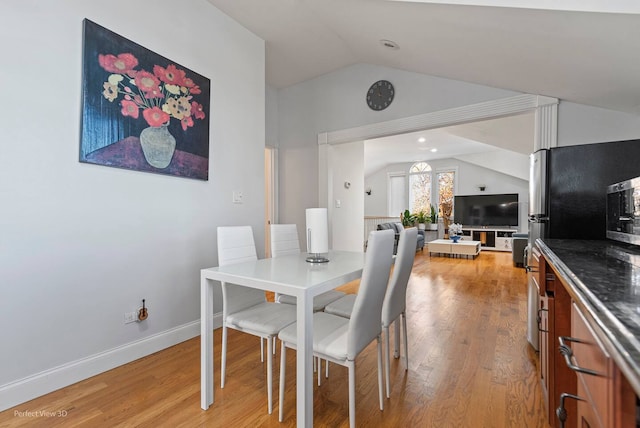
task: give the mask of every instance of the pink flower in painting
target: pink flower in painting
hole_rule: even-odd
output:
[[[188,128],[188,127],[192,127],[194,124],[193,120],[190,115],[186,117],[184,117],[181,121],[182,128],[185,132]]]
[[[143,116],[149,125],[153,127],[158,127],[169,121],[170,117],[169,115],[163,111],[158,107],[154,107],[143,110]]]
[[[107,54],[98,54],[98,61],[101,67],[110,73],[103,85],[103,97],[112,102],[122,95],[120,112],[124,116],[139,119],[141,110],[144,119],[151,126],[160,126],[169,122],[171,118],[178,120],[185,131],[194,125],[194,119],[202,119],[206,117],[203,105],[192,100],[193,95],[201,94],[202,90],[191,78],[187,77],[186,72],[172,63],[165,67],[157,64],[153,65],[153,73],[142,69],[135,69],[139,66],[138,59],[130,53],[122,53],[117,55]]]
[[[127,100],[124,100],[120,102],[122,107],[121,112],[123,116],[128,116],[133,118],[136,119],[139,117],[139,111],[138,107],[135,102]]]
[[[136,74],[135,81],[136,86],[142,91],[147,98],[163,98],[164,95],[160,87],[160,81],[152,74],[146,71],[142,70]]]
[[[109,54],[105,55],[99,54],[98,59],[100,66],[104,68],[107,71],[113,73],[125,74],[134,69],[138,65],[138,61],[135,56],[129,53],[123,53],[116,56]]]
[[[197,119],[204,119],[205,117],[204,109],[202,105],[195,101],[194,100],[191,104],[191,112],[193,116]]]
[[[183,70],[178,69],[175,65],[171,64],[166,69],[160,66],[156,65],[153,68],[154,75],[159,78],[162,82],[173,85],[180,86],[184,85],[186,74]]]

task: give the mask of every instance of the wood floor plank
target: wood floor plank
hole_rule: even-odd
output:
[[[405,370],[404,359],[390,358],[391,398],[385,401],[385,410],[381,412],[378,407],[376,346],[372,343],[356,361],[356,415],[359,427],[547,427],[537,375],[537,356],[526,340],[526,275],[523,269],[512,267],[511,253],[483,252],[475,259],[434,257],[418,252],[407,291],[407,319],[409,339],[409,368]],[[255,337],[231,330],[229,334],[229,348],[226,387],[220,390],[220,330],[215,332],[215,404],[207,411],[200,410],[200,341],[198,337],[0,413],[0,427],[132,427],[294,427],[296,423],[295,351],[287,351],[287,376],[284,423],[278,423],[279,345],[274,362],[274,414],[267,415],[266,390],[266,363],[260,363],[259,342]],[[348,427],[347,370],[331,364],[329,379],[324,379],[320,387],[314,386],[314,423],[321,427]],[[25,412],[65,412],[63,416],[25,417]],[[357,292],[358,280],[341,287],[345,292]]]

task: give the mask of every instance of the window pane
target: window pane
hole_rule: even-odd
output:
[[[405,176],[389,176],[389,198],[388,215],[392,217],[397,216],[406,209],[406,188],[405,186],[406,180]]]
[[[437,175],[438,193],[439,197],[438,206],[438,212],[440,217],[442,217],[442,203],[449,203],[453,204],[454,197],[455,171],[448,171],[446,172],[439,172]]]
[[[420,162],[415,164],[414,164],[410,170],[409,182],[410,204],[409,209],[413,214],[421,211],[429,212],[431,201],[431,166],[424,162]]]

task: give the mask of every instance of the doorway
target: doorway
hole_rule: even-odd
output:
[[[329,208],[329,223],[333,223],[332,206],[338,203],[332,191],[334,181],[340,182],[339,177],[334,177],[335,172],[331,162],[332,146],[400,134],[498,118],[534,111],[535,119],[533,152],[543,148],[557,147],[557,119],[558,99],[537,95],[523,94],[515,96],[444,110],[347,129],[318,133],[319,157],[319,193],[325,202],[321,204]],[[364,219],[352,215],[342,227],[364,231]],[[355,205],[361,204],[364,213],[364,199],[359,195],[354,195],[354,199],[347,201]],[[332,227],[331,233],[335,236],[336,232]],[[364,189],[364,175],[361,181]]]
[[[264,171],[265,177],[264,181],[265,185],[265,212],[264,216],[265,220],[264,226],[265,228],[265,255],[267,258],[271,257],[271,247],[270,243],[271,239],[270,234],[270,224],[278,222],[277,215],[277,149],[273,147],[265,147]]]

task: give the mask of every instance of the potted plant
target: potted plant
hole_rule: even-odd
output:
[[[400,215],[402,224],[405,228],[412,227],[414,226],[416,220],[414,215],[410,213],[408,209],[407,210],[406,210]]]
[[[430,219],[426,214],[424,211],[419,211],[415,216],[416,220],[418,224],[418,229],[421,230],[425,230],[426,228],[426,224],[430,223]]]
[[[429,225],[429,229],[432,230],[437,230],[438,226],[437,221],[438,223],[438,215],[434,205],[431,205],[430,208]]]

